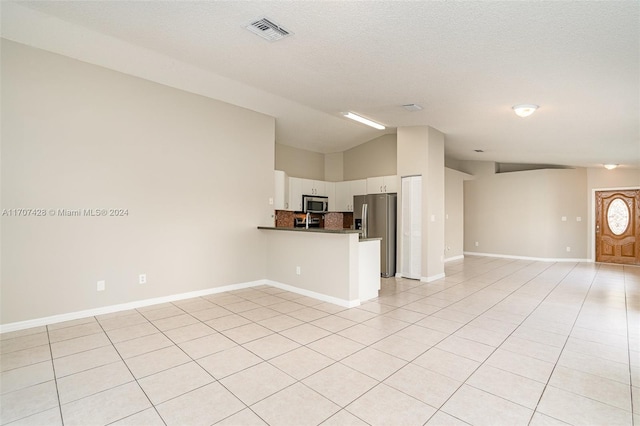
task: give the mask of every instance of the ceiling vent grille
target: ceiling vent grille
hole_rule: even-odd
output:
[[[252,32],[269,41],[275,41],[280,40],[293,34],[279,25],[268,19],[264,17],[256,20],[251,21],[245,28]]]

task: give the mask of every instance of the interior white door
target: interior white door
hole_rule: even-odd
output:
[[[401,244],[402,248],[401,261],[401,275],[406,278],[417,279],[421,279],[421,266],[422,226],[421,222],[422,212],[422,176],[402,177],[401,189],[402,193],[402,204],[401,209],[402,221]]]

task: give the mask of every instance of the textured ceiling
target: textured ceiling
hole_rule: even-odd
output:
[[[457,159],[480,159],[509,162],[596,166],[609,162],[640,167],[640,1],[469,2],[323,1],[138,2],[134,1],[2,2],[2,32],[4,37],[104,65],[98,55],[115,55],[111,49],[98,45],[84,46],[58,34],[64,26],[74,26],[75,37],[86,32],[96,33],[209,73],[210,77],[187,89],[212,96],[212,86],[222,81],[237,82],[248,90],[221,99],[276,116],[277,142],[326,153],[340,151],[385,133],[342,119],[340,111],[354,111],[393,128],[401,126],[430,125],[446,134],[446,154]],[[243,25],[264,15],[295,34],[280,41],[270,43],[243,29]],[[510,106],[520,103],[536,103],[541,109],[525,120],[514,116]],[[135,71],[123,64],[121,71],[152,79],[141,59]],[[423,105],[423,111],[409,112],[400,107],[408,102]],[[52,27],[51,16],[61,20]]]

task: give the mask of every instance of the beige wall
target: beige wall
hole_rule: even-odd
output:
[[[430,281],[444,275],[444,263],[445,227],[444,223],[445,205],[444,139],[444,134],[428,126],[398,127],[397,152],[397,174],[399,178],[405,176],[422,175],[422,213],[421,280]],[[397,265],[402,265],[402,235],[399,233]],[[398,229],[402,229],[402,214],[398,212]],[[398,206],[402,206],[402,193],[398,198]]]
[[[343,152],[344,180],[348,180],[365,179],[369,177],[397,175],[397,134],[388,134],[377,138],[348,150]]]
[[[325,295],[345,301],[353,301],[358,299],[358,263],[358,234],[328,234],[308,232],[297,232],[262,230],[267,235],[267,279],[305,290]],[[300,276],[296,272],[296,267],[300,267]]]
[[[445,258],[449,259],[462,256],[464,252],[464,181],[472,179],[472,176],[449,168],[445,168]]]
[[[344,180],[344,169],[343,152],[337,153],[331,153],[325,155],[324,164],[324,180],[332,182],[340,182]]]
[[[324,154],[301,149],[279,144],[275,144],[275,169],[285,171],[290,177],[294,177],[319,180],[324,180],[325,170],[325,158]]]
[[[261,279],[266,277],[266,239],[255,226],[271,222],[268,198],[273,196],[274,118],[89,64],[3,40],[2,53],[2,208],[80,209],[115,208],[128,209],[128,217],[2,217],[2,278],[1,324],[8,323]],[[106,292],[96,292],[96,282],[106,279]],[[140,273],[147,273],[147,285],[137,284]]]
[[[492,254],[554,259],[587,259],[587,199],[584,195],[587,187],[587,169],[564,169],[540,170],[495,174],[488,173],[494,163],[482,162],[483,164],[467,164],[467,170],[475,170],[485,172],[477,175],[475,180],[465,182],[464,191],[464,203],[465,251]],[[570,247],[571,251],[567,252],[566,247]],[[563,215],[568,220],[562,221]],[[480,243],[477,248],[475,242]]]

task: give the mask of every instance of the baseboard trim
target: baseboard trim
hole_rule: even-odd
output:
[[[467,256],[475,256],[490,257],[521,260],[526,260],[546,262],[586,262],[593,263],[593,260],[589,259],[577,258],[544,258],[524,256],[507,255],[499,254],[486,253],[472,252],[466,252],[465,250],[464,255]]]
[[[433,276],[425,277],[421,277],[420,280],[422,282],[429,283],[440,279],[445,278],[445,273],[441,273]]]
[[[361,304],[359,299],[351,300],[351,301],[334,297],[293,286],[282,283],[275,281],[269,280],[265,280],[265,284],[278,288],[305,296],[344,307],[349,308],[355,307]]]
[[[0,325],[0,334],[35,327],[54,324],[77,319],[106,314],[127,310],[140,308],[152,305],[176,301],[215,294],[230,291],[248,288],[266,284],[266,280],[255,281],[235,284],[173,295],[154,298],[114,305],[62,314],[29,320]]]
[[[250,282],[229,285],[184,293],[148,299],[120,304],[50,316],[29,320],[0,325],[0,334],[15,331],[89,317],[101,315],[159,304],[231,291],[249,288],[264,285],[268,285],[305,296],[344,307],[349,308],[355,307],[361,304],[359,299],[350,301],[299,288],[274,281],[264,279]]]
[[[464,259],[464,255],[457,255],[459,256],[454,256],[449,258],[445,258],[444,261],[445,263],[453,261],[460,260]]]

